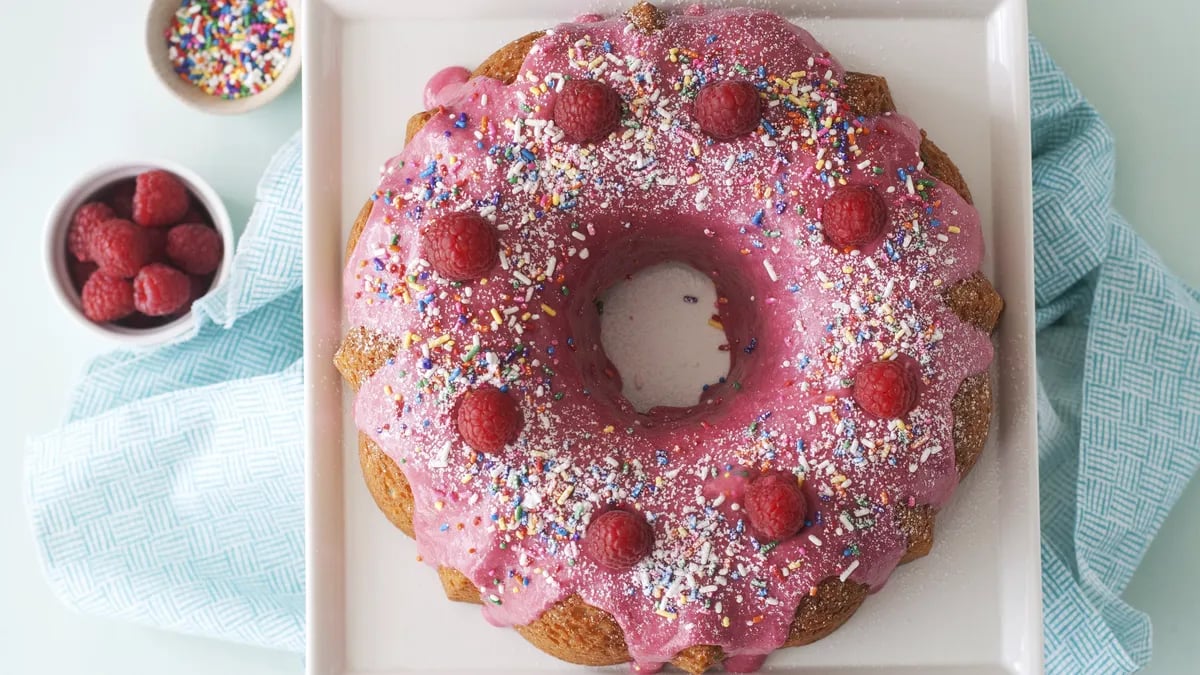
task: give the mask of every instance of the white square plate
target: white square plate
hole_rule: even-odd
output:
[[[987,451],[938,521],[937,544],[929,557],[896,570],[886,590],[872,597],[844,628],[812,646],[778,652],[767,664],[773,672],[906,673],[1036,673],[1041,671],[1041,602],[1037,497],[1031,191],[1026,17],[1024,0],[803,0],[752,4],[774,6],[813,33],[847,68],[886,75],[899,109],[915,119],[953,157],[970,184],[988,236],[986,271],[1008,302],[997,336],[996,413]],[[304,7],[305,249],[305,323],[308,430],[308,674],[333,675],[430,672],[479,673],[571,673],[586,670],[546,656],[511,631],[488,626],[475,606],[447,602],[432,570],[415,561],[415,545],[382,518],[364,487],[359,473],[354,427],[332,358],[344,331],[340,284],[347,229],[376,183],[380,165],[402,148],[406,118],[420,108],[425,79],[447,64],[473,65],[512,38],[588,11],[616,14],[631,2],[568,3],[552,0],[462,0],[436,3],[377,0],[306,0]]]

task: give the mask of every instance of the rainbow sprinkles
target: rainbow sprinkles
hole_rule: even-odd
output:
[[[180,6],[165,32],[169,56],[174,70],[180,78],[193,84],[207,94],[226,99],[240,99],[263,91],[278,78],[291,54],[295,35],[294,14],[287,0],[181,0]]]

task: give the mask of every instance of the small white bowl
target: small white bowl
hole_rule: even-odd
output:
[[[149,6],[146,25],[146,50],[151,67],[160,80],[172,94],[185,103],[203,111],[218,114],[237,114],[249,112],[267,104],[282,94],[296,78],[301,67],[299,24],[300,0],[289,0],[292,12],[294,29],[292,46],[288,59],[276,80],[261,92],[237,99],[226,99],[206,93],[196,86],[180,77],[174,70],[169,56],[165,32],[175,13],[180,7],[180,0],[152,0]]]
[[[228,276],[232,265],[235,242],[230,219],[223,202],[210,185],[192,171],[173,162],[160,160],[135,160],[115,163],[99,167],[79,179],[67,189],[50,211],[46,220],[43,256],[46,274],[55,295],[66,311],[91,332],[129,346],[146,346],[164,343],[190,330],[194,324],[193,314],[189,312],[165,324],[148,328],[136,328],[107,323],[101,324],[90,321],[83,313],[81,298],[71,279],[67,237],[73,215],[84,204],[96,198],[111,186],[150,170],[163,169],[177,176],[209,214],[213,225],[223,240],[223,256],[207,294],[221,286]]]

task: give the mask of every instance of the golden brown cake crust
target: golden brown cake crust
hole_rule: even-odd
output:
[[[355,327],[348,332],[334,357],[335,366],[352,387],[357,390],[363,381],[384,364],[396,351],[399,345],[398,341],[389,336],[360,327]]]
[[[610,614],[572,595],[550,607],[537,620],[515,629],[534,646],[565,661],[594,666],[624,663],[630,659],[622,630]],[[867,586],[830,577],[821,583],[798,605],[785,646],[807,645],[828,635],[848,621],[869,594]],[[954,424],[955,459],[960,476],[965,475],[978,459],[986,440],[992,405],[989,374],[985,372],[965,379],[951,402]],[[380,509],[394,525],[412,537],[413,496],[402,470],[367,436],[359,434],[359,454],[366,485]],[[356,327],[348,333],[335,360],[346,381],[356,388],[396,351],[396,340]],[[981,272],[950,287],[944,295],[948,306],[965,322],[989,333],[995,329],[1004,302]],[[897,110],[885,78],[876,75],[847,72],[844,84],[850,104],[864,115],[874,115]],[[897,507],[896,516],[909,542],[902,564],[926,555],[931,549],[936,511],[926,504],[910,508]],[[472,74],[512,83],[532,44],[545,33],[538,31],[511,42],[486,59]],[[974,203],[966,183],[955,163],[922,132],[921,157],[928,171],[958,192],[968,203]],[[724,660],[724,652],[716,646],[698,645],[681,651],[671,663],[690,673],[701,673]],[[439,567],[438,574],[449,600],[480,603],[479,590],[460,571]],[[642,1],[626,14],[637,29],[647,33],[662,28],[663,14],[654,6]],[[374,202],[367,200],[351,229],[346,253],[348,260],[368,219]],[[423,111],[409,118],[405,142],[409,142],[437,111]]]
[[[842,83],[847,101],[855,111],[864,116],[870,117],[897,111],[886,79],[881,76],[855,72],[847,72]]]
[[[829,635],[847,622],[865,599],[869,592],[867,586],[849,581],[844,582],[834,576],[820,583],[815,592],[801,601],[790,629],[785,646],[791,647],[809,644]]]
[[[439,567],[437,571],[447,598],[453,601],[477,604],[482,604],[480,593],[479,589],[462,573],[454,569],[446,567]]]
[[[661,30],[666,24],[666,13],[654,5],[643,0],[635,5],[624,14],[625,17],[634,28],[643,33],[648,34]]]
[[[947,304],[962,321],[990,334],[997,324],[1004,305],[1003,300],[983,274],[977,271],[975,274],[951,286],[944,295]]]
[[[953,434],[956,463],[960,478],[966,475],[975,464],[984,449],[988,432],[993,403],[989,373],[985,372],[968,378],[960,385],[952,402],[954,413],[954,423]]]
[[[419,112],[411,116],[406,125],[406,144],[412,140],[412,139],[437,112],[433,110]],[[364,224],[367,218],[362,218]],[[352,253],[353,248],[349,249]],[[359,231],[361,234],[361,227]]]
[[[702,673],[723,661],[726,656],[720,647],[709,645],[695,645],[679,652],[671,662],[675,666],[689,673],[696,674]]]
[[[904,564],[923,557],[929,553],[932,548],[934,523],[936,513],[929,505],[920,505],[913,507],[897,505],[895,510],[896,518],[900,528],[907,538],[908,547],[900,562]]]
[[[534,42],[545,34],[545,31],[536,31],[523,36],[499,49],[481,63],[472,74],[472,77],[489,77],[510,84],[514,81],[519,74],[520,68]]]
[[[413,520],[414,500],[409,482],[395,462],[371,439],[364,434],[359,433],[359,456],[361,469],[367,486],[378,507],[390,522],[410,537],[414,537]]]
[[[586,603],[577,595],[571,595],[552,606],[537,619],[525,626],[517,626],[516,630],[529,642],[543,651],[565,661],[590,666],[611,665],[630,661],[622,629],[611,615]]]

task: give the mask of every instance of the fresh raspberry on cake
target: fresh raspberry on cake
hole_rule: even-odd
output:
[[[701,88],[696,97],[694,114],[703,132],[717,140],[730,140],[751,132],[759,125],[762,114],[761,101],[757,89],[749,82],[741,80],[714,82]]]
[[[853,390],[853,396],[857,404],[866,412],[875,417],[889,419],[901,417],[911,411],[917,402],[919,385],[916,364],[908,359],[902,357],[888,361],[878,361],[865,364],[855,374]]]
[[[165,264],[154,263],[141,268],[133,282],[133,294],[134,304],[137,310],[149,316],[165,316],[175,313],[187,304],[191,295],[191,284],[187,275]]]
[[[615,509],[605,512],[592,520],[586,531],[582,544],[583,553],[599,565],[614,571],[623,571],[631,568],[652,551],[654,539],[654,534],[652,528],[641,513],[623,509]]]
[[[142,226],[159,226],[177,224],[188,211],[190,204],[189,196],[186,187],[175,175],[163,170],[152,170],[139,175],[136,180],[136,188],[133,198],[133,220]]]
[[[112,208],[102,202],[89,202],[78,209],[73,216],[68,233],[68,247],[70,252],[78,261],[82,262],[92,260],[88,251],[88,245],[93,229],[100,223],[114,218],[115,214]]]
[[[93,228],[90,235],[88,249],[90,258],[97,263],[101,270],[107,275],[122,278],[131,278],[150,261],[152,256],[151,243],[141,228],[129,221],[121,219],[112,219],[100,223]]]
[[[102,323],[116,321],[132,314],[135,310],[133,287],[130,281],[98,272],[91,275],[83,286],[81,294],[82,309],[86,317],[93,322]]]
[[[479,215],[471,212],[458,212],[437,218],[422,231],[421,242],[422,253],[438,274],[452,281],[469,281],[486,276],[497,263],[499,255],[499,241],[494,227]]]
[[[866,246],[882,235],[886,227],[888,218],[887,206],[876,190],[869,186],[840,186],[825,202],[822,210],[821,219],[824,235],[831,244],[840,248],[854,248]]]
[[[523,424],[523,418],[517,403],[511,395],[492,386],[469,391],[465,394],[457,412],[457,425],[461,436],[470,447],[477,451],[487,453],[495,453],[518,438]]]
[[[789,473],[777,472],[763,475],[755,479],[748,487],[742,502],[753,527],[769,540],[781,540],[793,536],[803,527],[807,513],[805,499],[796,476]]]
[[[555,124],[563,130],[565,139],[569,142],[580,144],[601,141],[620,125],[621,105],[620,97],[610,86],[596,80],[586,79],[572,79],[565,83],[555,102],[553,116]]]
[[[187,273],[195,275],[204,275],[215,271],[222,259],[223,243],[220,235],[215,229],[201,224],[190,223],[176,226],[167,231],[166,254],[172,263]]]

